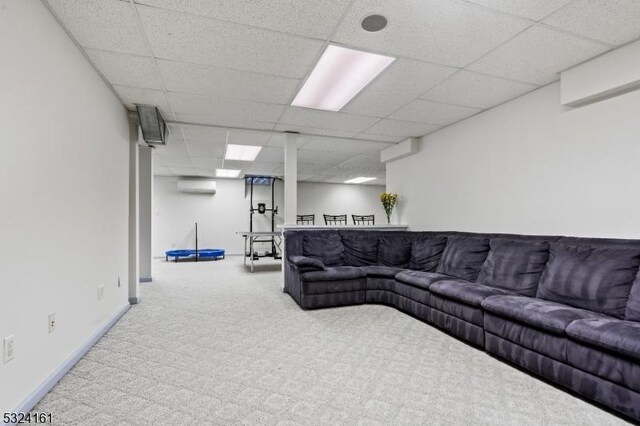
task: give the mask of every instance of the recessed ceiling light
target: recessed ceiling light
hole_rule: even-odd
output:
[[[392,57],[350,49],[330,44],[324,52],[305,83],[296,96],[291,105],[324,110],[337,111],[341,109],[370,82],[396,59]]]
[[[228,144],[226,149],[225,160],[250,161],[254,161],[260,151],[262,147],[261,146],[243,145]]]
[[[358,177],[346,181],[343,183],[356,184],[362,183],[370,181],[377,179],[374,177]]]
[[[226,169],[216,169],[216,177],[229,178],[234,178],[238,177],[241,171],[242,170]]]
[[[366,31],[371,32],[377,32],[383,30],[387,25],[387,20],[385,16],[375,14],[366,17],[361,23],[362,28]]]

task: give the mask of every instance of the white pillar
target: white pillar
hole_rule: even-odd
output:
[[[153,186],[153,159],[152,153],[153,149],[147,146],[139,146],[139,229],[140,246],[139,249],[139,278],[140,282],[150,282],[152,279],[152,208]]]
[[[284,225],[295,225],[297,212],[297,134],[286,133],[284,147]]]
[[[139,199],[138,193],[139,187],[138,182],[139,154],[138,139],[139,131],[136,119],[130,119],[130,145],[129,168],[129,270],[128,282],[129,294],[129,303],[136,304],[140,302],[139,287]]]

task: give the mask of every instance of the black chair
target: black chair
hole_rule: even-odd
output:
[[[354,225],[375,225],[375,216],[373,215],[352,215],[352,218]]]
[[[315,223],[315,214],[311,214],[307,215],[297,215],[297,221],[296,221],[298,225],[314,225]]]
[[[347,216],[346,214],[342,215],[331,215],[323,214],[325,223],[325,225],[347,225]]]

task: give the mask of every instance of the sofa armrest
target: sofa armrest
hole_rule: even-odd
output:
[[[288,260],[292,263],[302,271],[320,270],[324,270],[325,266],[321,260],[304,256],[290,256]]]

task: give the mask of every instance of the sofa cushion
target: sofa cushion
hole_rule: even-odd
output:
[[[290,256],[289,260],[300,269],[301,272],[304,272],[318,270],[325,270],[325,265],[320,259],[303,256]]]
[[[532,327],[540,329],[559,335],[565,335],[566,327],[572,322],[579,319],[592,318],[612,318],[602,314],[572,307],[549,301],[514,295],[515,296],[492,296],[485,299],[481,304],[482,308],[489,312],[493,313],[505,318],[518,321]]]
[[[379,233],[374,231],[340,231],[344,248],[344,263],[351,266],[364,266],[376,264],[378,253],[378,237]]]
[[[337,267],[328,267],[323,270],[305,272],[301,274],[302,281],[311,281],[315,282],[324,281],[331,281],[348,280],[366,277],[364,270],[358,267],[346,266],[339,266]]]
[[[443,297],[451,299],[473,306],[480,306],[483,300],[490,296],[501,295],[507,295],[512,294],[507,291],[491,287],[484,285],[461,280],[454,280],[446,279],[432,283],[428,290]]]
[[[418,271],[435,272],[447,242],[447,237],[432,237],[422,236],[414,240],[412,244],[409,269]]]
[[[597,347],[629,357],[640,360],[640,323],[613,319],[592,318],[588,319],[578,320],[568,324],[566,331],[571,338]]]
[[[402,268],[408,268],[410,261],[412,243],[414,238],[410,235],[387,232],[381,232],[379,235],[378,252],[377,261],[380,265]]]
[[[303,242],[303,252],[305,256],[320,259],[327,266],[342,266],[344,263],[343,255],[344,250],[341,238],[336,231],[316,231],[305,234]]]
[[[443,253],[438,266],[436,272],[463,279],[469,281],[475,281],[481,269],[489,251],[489,240],[485,238],[466,237],[454,236],[447,239],[446,247]]]
[[[535,296],[539,281],[549,256],[549,244],[545,242],[540,242],[523,240],[491,239],[489,252],[477,279],[477,282],[493,287],[505,289],[524,296]]]
[[[624,317],[626,305],[632,285],[636,277],[640,263],[640,250],[632,248],[589,247],[568,245],[557,243],[551,244],[549,260],[541,278],[536,297],[611,315],[620,318]]]
[[[400,268],[384,266],[376,265],[370,266],[365,266],[361,268],[367,276],[372,276],[379,277],[392,278],[400,272],[404,271],[404,269]]]
[[[406,270],[398,273],[395,277],[396,281],[411,285],[419,288],[428,289],[431,284],[437,281],[445,279],[450,279],[450,277],[441,274],[428,272]]]

